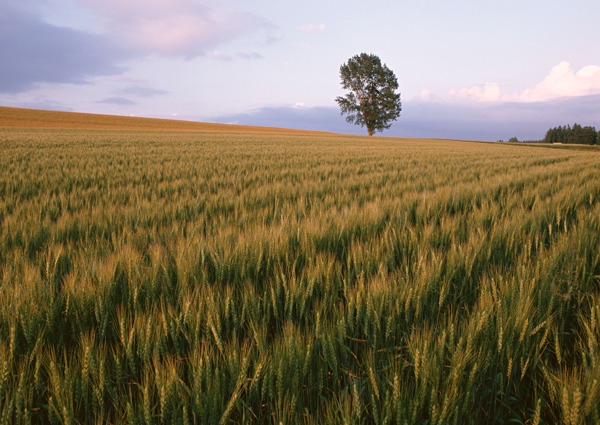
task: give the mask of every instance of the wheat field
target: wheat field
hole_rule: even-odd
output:
[[[62,128],[17,128],[0,128],[0,420],[2,424],[54,423],[361,424],[599,424],[600,420],[600,152],[440,140],[375,138],[303,133],[159,131]]]

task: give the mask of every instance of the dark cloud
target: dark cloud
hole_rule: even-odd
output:
[[[0,93],[18,93],[35,87],[36,83],[46,82],[51,83],[84,83],[87,77],[120,73],[122,69],[117,65],[124,57],[124,52],[104,38],[68,28],[58,27],[44,22],[35,14],[3,2],[0,7]]]
[[[206,53],[205,53],[203,57],[210,59],[228,62],[232,61],[236,59],[247,60],[259,59],[263,59],[263,56],[255,52],[246,52],[242,51],[238,52],[234,55],[226,54],[218,50]]]
[[[121,93],[125,95],[131,95],[139,97],[151,97],[159,95],[168,94],[169,92],[167,91],[150,87],[141,85],[133,85],[120,90],[120,94]]]
[[[152,8],[140,7],[140,3],[131,3],[118,0],[88,0],[88,4],[101,15],[111,16],[110,35],[102,36],[46,23],[35,11],[40,5],[35,2],[20,2],[16,0],[1,0],[0,5],[0,93],[19,93],[34,88],[40,83],[86,83],[90,77],[120,74],[125,70],[121,65],[126,60],[151,54],[173,56],[214,58],[225,60],[263,58],[260,54],[253,52],[239,52],[234,55],[206,52],[211,48],[253,32],[271,33],[272,29],[265,21],[251,14],[216,10],[200,4],[181,1],[159,0]],[[132,86],[130,95],[147,97],[166,93],[160,90]]]
[[[48,110],[52,111],[75,112],[72,108],[65,105],[53,99],[48,98],[44,96],[39,96],[29,101],[15,102],[7,102],[4,106],[9,106],[17,108],[32,109]]]
[[[389,131],[390,135],[407,135],[411,137],[432,137],[480,140],[505,140],[514,136],[521,140],[535,140],[543,138],[548,128],[575,122],[600,127],[600,117],[597,112],[600,108],[600,95],[584,96],[558,99],[542,102],[527,103],[521,102],[460,104],[449,102],[408,102],[403,109],[403,116]]]
[[[437,138],[496,141],[501,139],[506,140],[514,136],[521,140],[533,140],[542,139],[549,128],[575,122],[600,128],[600,117],[597,112],[600,108],[600,95],[575,97],[537,103],[463,104],[443,102],[404,101],[402,115],[389,130],[377,134],[382,136]],[[249,113],[215,117],[211,121],[246,125],[269,126],[311,130],[318,130],[349,134],[366,134],[366,129],[346,123],[336,107],[297,108],[287,106],[263,108]]]
[[[112,97],[102,100],[95,102],[98,103],[113,104],[120,105],[134,105],[138,104],[130,99],[122,97]]]
[[[299,107],[284,106],[282,107],[266,107],[246,113],[228,115],[216,117],[210,120],[214,122],[258,126],[266,126],[297,129],[308,130],[325,131],[348,134],[362,134],[360,128],[347,124],[344,118],[340,116],[338,108],[329,107],[315,107],[309,108]]]

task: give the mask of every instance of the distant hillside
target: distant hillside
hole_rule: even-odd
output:
[[[95,129],[138,130],[171,131],[229,132],[244,133],[270,133],[293,134],[334,134],[324,132],[300,130],[270,127],[261,127],[197,122],[177,120],[133,117],[53,111],[0,107],[0,127],[23,128],[62,128]]]

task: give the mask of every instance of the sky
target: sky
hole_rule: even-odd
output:
[[[296,128],[366,135],[366,129],[346,123],[334,99],[345,94],[340,84],[339,67],[353,56],[364,52],[378,55],[399,79],[403,114],[383,136],[498,140],[516,137],[522,140],[542,139],[548,127],[576,123],[600,127],[600,0],[505,0],[501,1],[399,0],[344,1],[218,0],[1,0],[0,5],[0,105],[17,107]]]

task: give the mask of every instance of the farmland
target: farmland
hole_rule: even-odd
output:
[[[0,422],[5,423],[285,423],[468,424],[472,423],[575,424],[600,422],[600,152],[442,140],[377,138],[272,130],[158,127],[149,132],[124,122],[112,125],[36,125],[34,115],[31,124],[7,125],[0,129]]]

